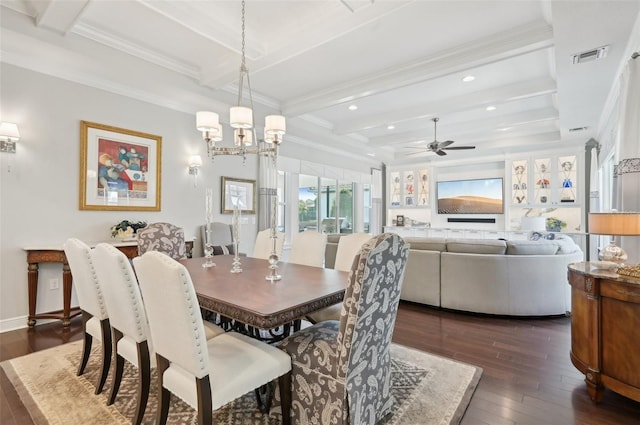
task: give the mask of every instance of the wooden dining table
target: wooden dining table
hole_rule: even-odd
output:
[[[310,313],[342,301],[348,281],[348,272],[283,262],[278,264],[282,279],[274,282],[264,279],[269,270],[267,260],[249,257],[241,257],[242,273],[231,273],[233,255],[214,256],[215,267],[206,268],[202,267],[205,258],[179,260],[187,269],[191,277],[201,308],[218,314],[258,329],[268,330],[283,326],[301,318]]]

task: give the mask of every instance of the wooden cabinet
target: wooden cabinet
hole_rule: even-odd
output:
[[[622,276],[607,271],[595,269],[588,263],[569,264],[569,280],[572,296],[571,351],[570,355],[573,365],[584,374],[588,392],[592,400],[598,402],[602,399],[604,387],[640,402],[640,279]]]

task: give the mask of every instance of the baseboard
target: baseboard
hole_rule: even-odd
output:
[[[0,320],[0,333],[2,333],[14,330],[21,329],[28,327],[27,320],[27,315],[8,319]],[[56,321],[60,321],[57,319],[40,319],[37,321],[37,325],[40,325]]]

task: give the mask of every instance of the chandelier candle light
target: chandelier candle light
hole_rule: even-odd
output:
[[[223,133],[218,114],[210,111],[199,111],[196,115],[196,127],[200,131],[207,146],[207,153],[212,160],[217,156],[241,156],[245,161],[248,154],[261,155],[271,159],[271,166],[276,174],[278,148],[286,131],[286,121],[283,115],[269,115],[265,117],[264,134],[263,139],[259,140],[256,135],[253,116],[254,107],[249,75],[246,65],[245,48],[245,0],[241,4],[242,9],[241,16],[242,29],[241,34],[241,60],[239,75],[237,105],[230,108],[229,115],[229,123],[233,130],[233,145],[228,147],[215,145],[223,140]],[[272,250],[269,261],[270,274],[265,279],[273,281],[281,278],[277,271],[278,256],[276,250],[276,224],[275,216],[278,208],[274,208],[271,226]],[[249,107],[242,106],[243,94],[243,88],[246,80],[248,91]],[[277,194],[274,190],[272,203],[277,204]]]

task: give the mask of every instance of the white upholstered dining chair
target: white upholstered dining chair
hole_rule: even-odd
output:
[[[167,419],[171,394],[176,395],[197,410],[199,425],[212,423],[212,411],[241,396],[278,378],[282,403],[283,423],[289,424],[290,388],[290,377],[291,361],[289,356],[281,350],[252,338],[233,332],[228,332],[207,341],[196,295],[190,275],[183,265],[163,254],[156,252],[149,252],[133,260],[144,300],[155,350],[158,370],[158,408],[156,425],[164,425]]]
[[[364,233],[354,233],[340,237],[338,244],[334,269],[342,271],[350,271],[354,260],[364,243],[371,239],[371,235]],[[342,309],[341,302],[307,315],[307,320],[314,324],[327,320],[340,320],[340,316]]]
[[[150,336],[146,312],[136,276],[129,260],[122,252],[110,244],[100,243],[91,252],[91,256],[97,276],[101,286],[105,302],[110,319],[115,364],[110,395],[106,404],[111,405],[115,401],[121,382],[125,360],[135,366],[138,371],[138,383],[136,409],[133,423],[137,425],[142,422],[148,398],[151,379],[151,370],[155,365],[153,346]],[[205,325],[205,333],[207,340],[225,332],[220,328],[208,322]]]
[[[322,267],[324,262],[324,257],[327,238],[326,234],[323,234],[313,230],[306,230],[306,231],[295,233],[292,237],[290,252],[288,262],[293,263],[317,267]]]
[[[252,257],[264,259],[268,259],[271,254],[272,248],[271,231],[272,230],[268,228],[261,231],[257,234],[254,246]],[[282,252],[284,244],[284,234],[278,231],[276,234],[277,239],[276,242],[276,252],[281,259],[282,256]]]
[[[110,326],[108,314],[99,282],[97,278],[91,258],[91,248],[79,239],[71,238],[64,243],[64,250],[73,278],[73,282],[82,314],[83,342],[83,348],[81,360],[77,374],[82,375],[86,367],[90,355],[93,338],[101,342],[102,354],[101,369],[95,392],[97,394],[101,393],[107,378],[111,362],[112,347]]]

